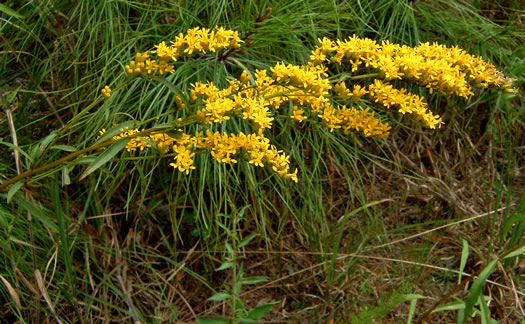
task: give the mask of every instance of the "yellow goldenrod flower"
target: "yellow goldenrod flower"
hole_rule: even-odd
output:
[[[331,87],[327,79],[322,78],[325,74],[325,69],[319,66],[295,66],[290,64],[286,65],[283,63],[277,63],[271,70],[273,79],[279,82],[288,83],[296,87],[305,89],[316,95],[321,95],[327,92]]]
[[[365,88],[363,88],[359,85],[354,85],[352,92],[352,99],[354,102],[358,102],[360,99],[362,97],[367,94],[367,92]]]
[[[129,75],[136,75],[141,74],[150,75],[155,73],[164,74],[176,72],[174,66],[168,62],[175,61],[180,57],[184,55],[191,55],[198,52],[214,52],[228,48],[238,48],[242,42],[237,32],[232,30],[227,30],[221,27],[211,30],[204,28],[197,27],[187,31],[185,35],[181,33],[177,36],[173,42],[169,45],[164,41],[156,45],[152,53],[156,54],[157,59],[150,59],[149,52],[141,53],[136,53],[135,59],[125,66],[126,73]]]
[[[157,147],[157,148],[161,154],[166,154],[171,146],[176,140],[176,139],[164,133],[158,133],[160,134],[156,134],[150,135],[151,142],[152,141]]]
[[[111,89],[106,85],[101,91],[103,97],[106,99],[110,98],[111,94]]]
[[[246,72],[248,71],[243,71],[243,72],[240,77],[240,80],[242,84],[247,84],[249,83],[251,79],[248,73]]]
[[[180,97],[181,96],[176,96],[176,105],[177,109],[181,110],[185,108],[186,106]]]
[[[195,167],[193,164],[193,159],[194,153],[184,145],[173,145],[173,151],[178,154],[175,157],[174,163],[170,163],[170,165],[177,169],[181,172],[188,174],[190,170],[195,169]]]
[[[161,60],[167,61],[167,60],[171,59],[175,60],[176,59],[175,55],[175,51],[172,47],[168,47],[164,41],[155,46],[156,50],[152,52],[156,53],[157,57]]]
[[[344,134],[348,134],[352,131],[361,131],[367,137],[371,137],[384,138],[389,135],[389,131],[391,127],[387,124],[381,122],[368,108],[364,110],[360,110],[344,106],[339,110],[339,115],[341,119],[341,126],[344,130]]]
[[[299,122],[301,122],[307,119],[308,118],[304,115],[304,111],[300,109],[295,105],[293,106],[292,119],[293,119]]]
[[[351,95],[349,88],[348,90],[345,83],[343,82],[339,83],[337,83],[333,88],[334,91],[337,97],[343,99],[348,99],[352,96]]]
[[[336,108],[331,105],[327,105],[324,109],[322,113],[320,116],[323,121],[324,124],[329,128],[331,133],[335,129],[341,128],[342,119],[340,117]]]
[[[243,119],[252,121],[255,129],[261,134],[266,128],[270,128],[273,120],[273,118],[267,107],[267,104],[263,98],[256,98],[258,99],[247,97],[242,103],[240,107],[242,113]]]

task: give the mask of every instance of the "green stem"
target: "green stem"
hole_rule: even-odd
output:
[[[0,192],[6,188],[12,184],[38,173],[42,172],[66,162],[91,151],[108,146],[113,142],[112,138],[111,140],[106,141],[72,153],[60,159],[37,168],[26,171],[16,176],[5,181],[4,183],[0,184]]]
[[[93,108],[101,102],[105,100],[103,97],[100,97],[85,108],[78,114],[73,117],[59,132],[59,135],[57,136],[48,144],[39,158],[35,163],[34,166],[38,166],[41,162],[50,149],[59,138],[65,134],[65,132],[81,118],[89,112]],[[112,91],[117,91],[128,83],[136,77],[134,76],[127,76],[125,80],[115,87]]]
[[[304,90],[304,89],[296,87],[294,87],[294,88],[284,91],[270,95],[262,97],[264,98],[262,99],[270,99],[275,97],[279,97],[287,94],[295,92],[299,90]],[[312,96],[314,95],[306,94],[304,95],[308,96]],[[299,96],[298,94],[297,96]]]
[[[351,76],[351,74],[345,72],[329,77],[328,79],[332,82],[338,83],[347,80],[355,80],[368,78],[372,78],[381,76],[381,73],[378,72],[374,73],[365,74],[361,75]]]
[[[29,170],[18,175],[5,181],[5,182],[0,184],[0,191],[4,190],[12,184],[36,174],[47,170],[60,165],[64,163],[74,159],[85,154],[99,149],[104,148],[112,144],[116,140],[112,139],[107,140],[102,142],[72,153],[62,158],[55,161],[34,169]],[[140,137],[165,130],[172,129],[170,128],[163,129],[155,128],[151,128],[139,132],[128,137],[131,138]],[[180,127],[176,123],[174,127]]]

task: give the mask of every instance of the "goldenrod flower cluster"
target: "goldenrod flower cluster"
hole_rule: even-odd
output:
[[[267,165],[280,176],[286,179],[291,179],[297,182],[297,169],[292,173],[290,171],[289,158],[283,151],[277,149],[266,137],[255,134],[221,134],[217,132],[206,131],[206,137],[199,133],[194,136],[182,132],[175,138],[165,133],[161,133],[140,137],[135,135],[140,132],[138,129],[121,129],[121,133],[112,139],[117,140],[123,138],[130,138],[125,148],[130,152],[140,150],[141,151],[152,146],[152,143],[163,155],[172,152],[176,154],[174,160],[170,165],[182,172],[190,173],[189,171],[195,168],[193,159],[196,151],[208,150],[216,161],[220,163],[237,163],[238,156],[246,160],[251,164],[262,167]]]
[[[102,96],[106,99],[110,98],[111,94],[111,90],[109,86],[106,85],[101,91]]]
[[[440,117],[433,114],[427,108],[427,104],[422,97],[410,93],[405,89],[398,90],[391,85],[383,82],[379,80],[376,80],[368,86],[370,98],[388,108],[394,106],[399,108],[398,111],[403,114],[409,113],[414,115],[417,120],[421,120],[426,126],[433,129],[441,127],[442,121]]]
[[[155,46],[156,50],[151,52],[156,54],[156,59],[150,57],[149,52],[140,53],[136,53],[135,59],[131,61],[125,68],[128,75],[139,74],[144,74],[149,75],[157,73],[161,75],[168,73],[174,73],[174,66],[168,63],[175,61],[182,56],[197,53],[214,52],[228,48],[239,48],[242,41],[239,37],[237,31],[229,30],[219,27],[213,30],[197,27],[187,31],[185,35],[181,33],[168,46],[164,41]]]
[[[398,80],[405,80],[427,88],[431,91],[435,90],[446,95],[456,94],[463,97],[467,97],[473,94],[472,87],[497,87],[511,91],[512,79],[507,78],[492,65],[481,58],[467,53],[463,50],[456,47],[451,48],[438,44],[424,43],[413,48],[405,45],[393,44],[388,41],[382,41],[380,45],[376,41],[366,38],[360,38],[354,35],[343,42],[339,40],[335,42],[326,38],[320,39],[320,45],[315,48],[311,56],[311,65],[321,65],[327,63],[349,63],[352,73],[364,67],[379,71],[385,81]]]
[[[259,135],[263,134],[265,129],[270,128],[274,119],[272,111],[288,105],[291,100],[294,108],[290,117],[300,122],[308,118],[305,112],[309,110],[311,117],[318,117],[331,130],[343,128],[346,134],[351,130],[361,131],[366,136],[384,137],[388,135],[390,127],[380,121],[370,109],[358,109],[353,107],[339,106],[334,105],[330,99],[330,91],[332,87],[326,76],[325,68],[315,67],[286,65],[279,63],[270,69],[273,76],[269,77],[266,70],[257,70],[255,74],[254,86],[249,85],[244,71],[239,80],[230,81],[229,87],[220,90],[212,83],[195,83],[190,93],[192,103],[203,97],[204,107],[196,113],[202,124],[221,123],[235,116],[245,119]],[[365,94],[366,90],[356,85],[350,95],[356,101]]]
[[[349,90],[344,82],[340,83],[337,83],[334,87],[333,89],[337,98],[344,99],[350,99],[355,102],[358,102],[361,98],[362,97],[368,93],[365,88],[361,87],[362,86],[358,84],[354,85],[352,91]]]
[[[243,71],[238,78],[230,80],[226,87],[221,88],[211,82],[197,82],[191,85],[189,93],[176,96],[177,109],[187,112],[183,120],[199,123],[207,129],[194,135],[186,134],[182,128],[185,124],[180,122],[174,126],[178,134],[173,137],[165,133],[153,133],[138,137],[139,129],[123,129],[114,139],[129,138],[126,148],[130,151],[141,151],[154,145],[160,153],[175,157],[170,165],[184,173],[194,169],[194,155],[206,151],[219,163],[235,163],[242,159],[255,166],[270,168],[282,178],[298,181],[296,168],[292,173],[289,156],[275,147],[265,135],[272,127],[276,117],[284,115],[296,122],[319,121],[332,131],[339,129],[348,134],[352,131],[359,131],[367,137],[383,138],[389,135],[390,126],[381,120],[376,111],[377,107],[395,108],[402,114],[408,114],[428,128],[439,128],[443,123],[441,118],[430,111],[424,98],[401,88],[396,88],[392,82],[396,80],[406,81],[448,95],[454,94],[465,97],[473,94],[472,87],[499,87],[509,91],[512,80],[505,77],[490,64],[457,48],[448,48],[441,45],[425,43],[413,48],[384,41],[380,44],[370,39],[353,36],[345,41],[334,41],[324,38],[312,53],[310,62],[305,65],[278,63],[267,70]],[[220,28],[213,29],[195,28],[178,36],[169,46],[162,42],[155,47],[156,59],[151,59],[148,52],[138,53],[126,68],[127,74],[142,75],[172,73],[175,69],[169,63],[184,55],[189,55],[239,47],[241,42],[237,32]],[[252,131],[247,133],[234,133],[211,131],[217,124],[226,123],[232,119],[242,121]],[[343,64],[349,68],[343,75],[333,75],[330,69],[331,63]],[[111,92],[107,86],[102,95],[108,98]],[[364,81],[351,83],[351,79]]]

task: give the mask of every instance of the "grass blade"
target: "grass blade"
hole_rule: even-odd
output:
[[[16,11],[9,7],[3,4],[0,4],[0,12],[2,12],[10,16],[12,16],[20,19],[23,18],[24,18],[24,16],[20,14]]]
[[[461,282],[463,272],[465,268],[466,264],[469,254],[469,248],[468,243],[466,240],[462,239],[462,243],[463,247],[461,256],[460,265],[459,271],[458,284]]]
[[[0,276],[0,280],[2,280],[12,298],[16,305],[19,311],[20,310],[23,309],[22,308],[20,300],[18,295],[16,291],[8,281],[1,275]]]
[[[505,256],[504,259],[506,259],[514,257],[519,255],[525,253],[525,244],[522,245],[522,246],[518,248],[514,251]]]

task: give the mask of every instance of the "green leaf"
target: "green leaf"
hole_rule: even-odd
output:
[[[482,293],[479,297],[479,302],[481,313],[481,318],[482,324],[488,324],[490,320],[490,311],[483,295]]]
[[[252,309],[248,314],[248,318],[254,320],[259,320],[265,316],[266,314],[270,312],[274,305],[278,304],[280,302],[273,302],[264,305],[258,306]]]
[[[96,158],[97,157],[91,156],[86,156],[88,157],[83,157],[78,159],[73,162],[76,164],[90,164],[94,162]]]
[[[233,249],[229,243],[227,242],[226,241],[225,246],[229,254],[232,255],[234,254]]]
[[[208,297],[208,301],[222,301],[230,298],[232,296],[229,294],[224,292],[220,292],[215,294],[209,298]]]
[[[268,279],[264,277],[256,276],[249,276],[251,277],[247,277],[243,278],[240,280],[241,284],[255,284],[268,281]]]
[[[247,210],[251,207],[251,205],[247,205],[243,207],[237,212],[237,218],[239,222],[242,218],[243,218],[246,211]]]
[[[31,162],[33,161],[33,160],[29,154],[28,154],[19,147],[12,144],[13,143],[5,142],[0,140],[0,144],[5,145],[12,149],[17,151],[25,157]]]
[[[151,127],[153,129],[164,129],[173,130],[173,126],[169,123],[159,123],[161,124],[156,124]]]
[[[514,257],[519,255],[525,253],[525,245],[522,246],[514,251],[505,256],[504,259],[506,259]]]
[[[226,262],[222,264],[220,264],[222,265],[215,270],[216,271],[220,271],[230,268],[234,266],[234,263],[232,262]]]
[[[69,175],[69,173],[73,168],[74,166],[71,167],[65,166],[62,169],[62,186],[69,185],[71,182]]]
[[[251,240],[257,236],[257,235],[252,233],[252,234],[249,235],[242,240],[241,240],[239,244],[239,248],[241,248],[247,245]]]
[[[0,3],[0,11],[6,14],[20,19],[23,18],[24,18],[24,16],[20,14],[16,11],[9,7],[5,5]]]
[[[120,139],[114,143],[100,154],[90,166],[84,171],[79,180],[81,180],[99,168],[104,164],[110,160],[117,154],[125,147],[129,140],[128,138],[123,138],[125,139]]]
[[[242,281],[236,281],[233,287],[233,292],[234,296],[239,296],[242,286]],[[239,301],[242,303],[242,301],[238,300]]]
[[[457,323],[460,324],[464,324],[465,318],[465,312],[464,308],[460,308],[462,309],[458,309],[457,314],[458,312],[457,319]],[[464,303],[463,304],[464,306]]]
[[[460,263],[459,274],[458,283],[460,283],[462,278],[462,275],[464,271],[469,254],[469,248],[468,243],[466,240],[462,239],[462,245],[463,245]]]
[[[31,158],[36,160],[37,159],[41,156],[43,152],[52,141],[58,136],[58,132],[54,131],[49,134],[44,138],[41,140],[39,144],[33,146],[30,153],[31,153]]]
[[[78,149],[72,146],[66,145],[55,145],[50,148],[60,150],[68,152],[74,152],[78,150]]]
[[[242,300],[238,297],[239,295],[238,293],[234,299],[235,305],[235,307],[237,314],[243,314],[247,313],[246,310],[246,308]]]
[[[56,131],[51,133],[42,140],[40,144],[40,149],[43,150],[52,142],[54,138],[58,136],[58,131],[57,133]]]
[[[186,96],[181,92],[181,90],[176,87],[175,84],[174,84],[167,79],[162,77],[156,76],[154,76],[151,78],[163,84],[171,91],[181,98],[186,105],[189,103],[185,100]]]
[[[200,324],[227,324],[230,322],[224,317],[216,317],[210,318],[198,317],[197,319],[197,323]]]
[[[473,312],[474,306],[478,300],[482,290],[484,284],[487,279],[493,271],[496,265],[497,265],[498,259],[496,259],[489,263],[475,280],[472,285],[470,289],[467,297],[465,301],[465,310],[466,316],[470,316]]]
[[[407,322],[409,324],[411,323],[414,316],[418,299],[413,299],[412,301],[411,299],[410,305],[408,317]]]
[[[9,93],[5,96],[7,103],[11,103],[14,100],[21,88],[21,86],[18,86],[17,88]]]
[[[500,232],[500,237],[504,238],[514,226],[517,223],[521,221],[525,221],[525,214],[521,213],[515,213],[506,219],[504,223]]]
[[[465,309],[465,302],[461,300],[460,300],[453,302],[439,307],[434,310],[433,313],[435,312],[446,311],[452,311],[456,310]]]
[[[238,318],[238,322],[242,324],[255,324],[259,323],[258,321],[250,319],[245,317],[240,317],[242,318]]]
[[[23,186],[24,182],[23,181],[19,181],[12,185],[7,194],[7,203],[9,203],[18,190]]]
[[[419,294],[406,294],[401,296],[401,300],[406,301],[410,301],[415,300],[428,298]]]

